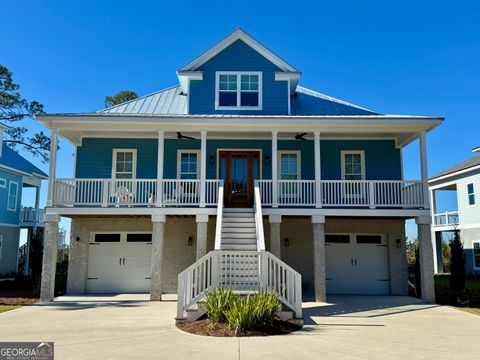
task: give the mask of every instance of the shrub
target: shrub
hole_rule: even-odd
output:
[[[450,290],[462,292],[465,288],[465,256],[462,242],[460,241],[459,231],[456,231],[453,239],[450,244],[451,253],[450,264],[451,277],[450,278]]]
[[[226,311],[225,315],[230,328],[234,329],[236,335],[240,331],[248,329],[252,327],[255,323],[256,318],[255,313],[255,303],[249,296],[245,299],[241,299],[237,297],[236,301],[234,301],[230,309]]]
[[[252,300],[254,309],[254,313],[256,321],[261,324],[271,325],[276,316],[277,311],[280,310],[281,302],[277,295],[266,290],[254,295]]]
[[[206,299],[206,303],[204,307],[206,312],[208,316],[212,322],[217,323],[225,322],[226,320],[225,314],[232,306],[238,299],[238,296],[233,293],[231,289],[225,289],[220,287],[207,294]]]

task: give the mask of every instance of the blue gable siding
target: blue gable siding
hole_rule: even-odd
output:
[[[341,150],[365,150],[366,180],[401,180],[401,167],[400,150],[396,148],[394,140],[321,140],[321,166],[322,178],[328,180],[341,179]],[[83,140],[83,146],[77,148],[76,178],[110,178],[112,169],[112,153],[114,148],[131,149],[137,149],[137,178],[155,178],[157,170],[157,139],[112,139],[88,138]],[[213,139],[207,141],[207,150],[206,173],[207,178],[212,179],[217,178],[218,149],[259,149],[262,153],[261,166],[263,179],[271,179],[271,141],[267,140],[221,140]],[[178,139],[165,139],[164,178],[177,178],[177,150],[200,149],[200,140]],[[301,150],[301,177],[306,180],[314,178],[314,145],[312,141],[278,140],[278,150]],[[269,165],[264,161],[267,156],[270,160]],[[210,161],[212,155],[214,160],[212,165]]]
[[[0,187],[0,223],[18,225],[19,223],[19,217],[21,205],[22,188],[23,184],[22,177],[7,171],[0,170],[0,179],[6,179],[6,187]],[[17,206],[15,211],[11,211],[7,210],[8,203],[8,199],[9,185],[11,181],[18,183],[17,200]]]
[[[275,81],[274,72],[282,71],[278,67],[240,40],[238,40],[197,69],[203,72],[203,80],[194,80],[190,82],[189,105],[189,113],[192,114],[264,114],[288,114],[288,97],[289,97],[287,81]],[[259,71],[263,72],[263,105],[262,110],[215,110],[215,71]]]

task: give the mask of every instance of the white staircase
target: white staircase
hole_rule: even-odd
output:
[[[223,213],[223,218],[221,236],[221,244],[220,249],[222,250],[257,251],[257,241],[254,208],[224,208]]]
[[[294,317],[298,319],[302,319],[302,300],[301,275],[281,260],[265,250],[263,222],[258,184],[255,185],[255,207],[251,209],[235,209],[223,208],[223,182],[219,188],[217,212],[217,224],[215,240],[215,250],[208,253],[178,275],[177,322],[191,322],[202,316],[205,312],[201,305],[205,302],[206,294],[218,287],[230,288],[235,292],[241,294],[248,294],[260,291],[265,289],[277,294],[283,305],[289,311],[279,311],[278,315],[285,319]]]

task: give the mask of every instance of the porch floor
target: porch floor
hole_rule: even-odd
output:
[[[360,358],[379,359],[427,358],[444,359],[458,358],[467,359],[477,359],[480,347],[476,337],[480,324],[480,317],[450,308],[432,304],[422,304],[416,299],[405,297],[377,296],[330,296],[327,303],[304,302],[305,327],[300,331],[291,335],[257,338],[210,338],[183,333],[174,326],[176,301],[149,302],[147,294],[122,295],[74,296],[61,297],[51,304],[29,306],[0,314],[0,332],[2,341],[54,341],[56,358],[83,359],[114,358],[176,358],[203,359],[207,358],[242,359],[309,359],[321,357],[327,359],[356,359]]]

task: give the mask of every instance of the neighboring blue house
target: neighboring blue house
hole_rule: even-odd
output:
[[[3,131],[9,128],[0,123],[0,275],[13,274],[17,272],[19,248],[20,228],[27,228],[30,232],[35,228],[44,226],[43,220],[44,210],[38,207],[39,194],[42,180],[47,178],[46,174],[16,152],[3,143]],[[37,195],[35,208],[22,208],[22,189],[25,187],[35,187]]]
[[[178,85],[93,113],[41,115],[37,119],[52,131],[53,145],[60,135],[76,145],[75,173],[73,178],[56,178],[56,146],[52,147],[47,215],[42,300],[47,301],[53,298],[54,258],[50,256],[60,216],[72,217],[68,285],[68,293],[150,292],[151,300],[160,300],[163,293],[178,293],[178,319],[190,320],[198,315],[195,305],[211,287],[222,285],[245,291],[267,288],[278,293],[285,305],[300,315],[302,294],[324,302],[327,293],[406,295],[408,288],[405,237],[405,219],[416,219],[419,229],[424,301],[434,301],[426,145],[426,133],[442,123],[443,118],[418,116],[384,115],[300,86],[300,72],[243,31],[238,29],[177,71]],[[420,139],[421,180],[407,180],[403,178],[402,149],[416,139]]]
[[[470,275],[480,275],[480,183],[480,147],[476,147],[473,151],[476,155],[437,174],[429,179],[432,202],[432,216],[434,220],[432,228],[432,235],[434,249],[435,269],[436,273],[444,273],[444,268],[442,246],[447,234],[452,238],[454,231],[459,231],[461,240],[464,247],[466,262],[466,272]],[[455,208],[443,213],[437,212],[437,193],[443,191],[455,192],[457,203]]]

